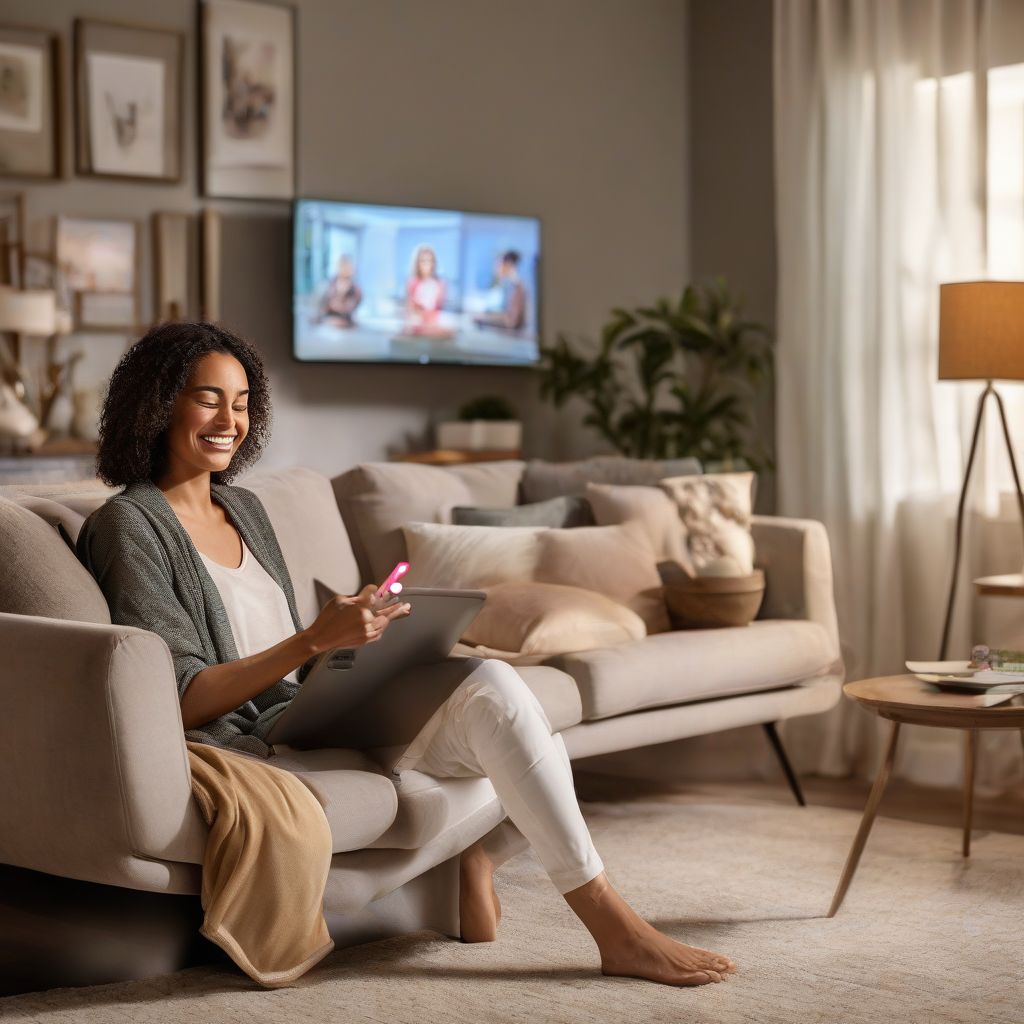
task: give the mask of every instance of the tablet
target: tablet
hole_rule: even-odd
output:
[[[276,720],[266,738],[267,742],[286,744],[296,748],[389,746],[408,742],[464,678],[461,666],[477,659],[446,659],[487,599],[485,591],[407,587],[398,600],[411,604],[411,614],[392,620],[379,640],[353,649],[335,649],[321,654],[303,681],[299,691]]]

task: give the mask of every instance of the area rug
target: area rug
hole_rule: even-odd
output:
[[[584,804],[585,814],[614,883],[647,918],[675,937],[727,953],[737,961],[740,973],[726,983],[678,990],[634,980],[602,978],[591,941],[547,879],[531,851],[520,855],[500,870],[497,885],[505,909],[498,943],[469,946],[425,932],[334,952],[292,988],[262,991],[232,967],[196,968],[147,982],[59,990],[0,999],[0,1020],[87,1024],[155,1024],[159,1022],[383,1022],[387,1024],[589,1022],[873,1022],[1021,1022],[1024,1018],[1024,836],[976,832],[971,860],[962,860],[956,830],[879,818],[844,906],[833,920],[824,916],[860,815],[850,811],[758,801],[734,802],[670,797]]]

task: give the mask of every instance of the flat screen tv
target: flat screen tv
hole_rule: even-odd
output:
[[[540,227],[537,218],[303,199],[294,205],[293,353],[301,361],[436,363],[483,365],[532,365],[538,361],[538,302]]]

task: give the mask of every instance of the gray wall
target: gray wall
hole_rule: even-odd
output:
[[[543,226],[543,332],[597,333],[610,307],[677,292],[689,269],[686,3],[682,0],[558,0],[524,0],[513,6],[492,1],[300,0],[298,8],[298,190],[301,195],[537,215]],[[483,392],[504,391],[526,420],[525,447],[531,455],[571,459],[602,448],[579,424],[583,410],[576,405],[557,414],[537,400],[534,373],[520,369],[297,364],[290,357],[289,211],[286,204],[219,201],[209,201],[226,215],[222,320],[259,343],[274,385],[275,433],[262,465],[306,464],[331,475],[360,460],[386,458],[389,451],[429,442],[428,425],[452,415],[460,402]],[[149,217],[154,210],[197,210],[204,202],[196,195],[194,5],[186,0],[162,4],[146,21],[186,32],[186,180],[179,186],[113,183],[71,177],[54,184],[25,184],[36,231],[55,213],[136,217],[145,221],[143,270],[148,312],[151,269]],[[49,27],[63,33],[68,72],[72,16],[134,22],[143,16],[131,1],[5,0],[3,22]],[[63,342],[89,351],[80,375],[103,378],[124,346],[124,338],[89,336]],[[65,126],[65,153],[71,158],[70,115]],[[70,113],[70,74],[65,75],[64,103]]]

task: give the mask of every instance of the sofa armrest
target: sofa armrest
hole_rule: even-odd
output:
[[[170,652],[158,634],[136,628],[0,613],[0,701],[0,747],[4,752],[5,798],[0,804],[0,861],[49,873],[100,882],[123,884],[123,867],[134,858],[195,861],[189,850],[205,848],[206,828],[191,794],[191,779]]]
[[[824,524],[813,520],[756,515],[751,519],[757,566],[764,570],[766,581],[765,595],[758,619],[803,619],[818,623],[828,636],[835,654],[838,671],[842,671],[841,652],[834,596],[832,567],[829,539]]]

